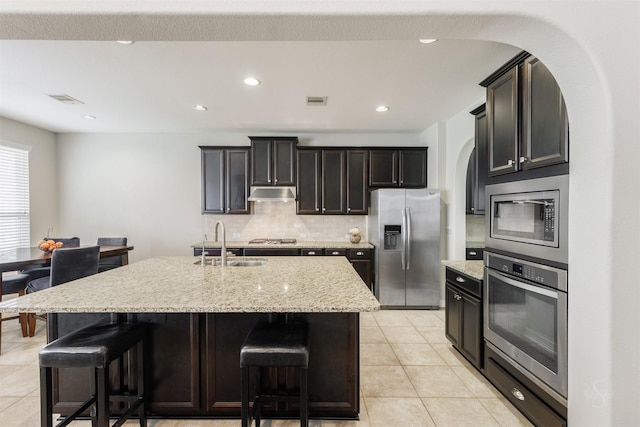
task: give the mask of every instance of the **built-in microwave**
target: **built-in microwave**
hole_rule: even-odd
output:
[[[486,223],[486,239],[485,244],[487,248],[566,268],[568,261],[567,241],[568,235],[568,174],[521,181],[494,184],[486,186],[487,210],[489,217]]]

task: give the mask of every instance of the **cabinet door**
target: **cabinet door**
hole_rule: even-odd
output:
[[[297,198],[296,205],[298,214],[320,214],[321,192],[320,178],[321,150],[298,150],[297,155],[298,168],[297,169]]]
[[[468,360],[478,367],[482,360],[482,356],[481,347],[483,338],[482,335],[482,308],[480,300],[464,292],[457,293],[462,298],[458,301],[461,305],[461,317],[460,322],[461,328],[458,343],[458,347],[461,353],[466,356]]]
[[[271,141],[267,140],[251,140],[251,185],[260,186],[268,186],[272,185],[272,163],[273,165],[272,154]]]
[[[367,200],[368,195],[367,180],[368,150],[347,150],[347,184],[346,188],[347,194],[347,214],[367,214],[368,205]]]
[[[486,109],[475,115],[475,176],[473,191],[473,213],[477,215],[484,215],[486,202],[485,199],[485,189],[487,176],[488,160],[487,150],[488,134]]]
[[[517,171],[518,129],[518,67],[514,67],[487,87],[487,115],[489,132],[488,136],[489,175],[493,176]]]
[[[225,171],[225,154],[223,149],[202,149],[201,153],[202,169],[202,213],[225,213],[224,181]]]
[[[523,96],[522,141],[520,162],[522,169],[531,169],[554,164],[568,162],[568,122],[566,108],[561,91],[553,76],[544,64],[534,57],[528,57],[523,64]]]
[[[279,186],[291,186],[295,185],[295,157],[296,149],[294,141],[286,140],[273,140],[273,184]]]
[[[465,208],[466,214],[473,214],[474,212],[475,185],[476,179],[476,149],[474,148],[471,152],[467,167],[466,180],[465,203]]]
[[[408,149],[403,149],[399,151],[399,171],[400,179],[399,186],[407,188],[425,188],[427,185],[427,151],[423,149],[416,150]]]
[[[459,292],[453,287],[447,284],[445,292],[445,302],[446,306],[445,313],[445,335],[455,347],[459,347],[460,337],[460,328],[461,306]]]
[[[322,150],[322,214],[346,214],[346,150]]]
[[[372,265],[371,260],[361,260],[355,259],[350,261],[353,267],[360,276],[369,289],[371,290],[372,286]]]
[[[146,323],[150,329],[149,344],[150,349],[147,353],[150,371],[148,377],[150,384],[149,389],[153,391],[151,402],[148,406],[151,415],[173,416],[198,414],[201,410],[200,367],[200,343],[199,314],[175,313],[144,313],[138,315],[138,321]]]
[[[398,187],[398,150],[369,150],[369,187]]]
[[[249,149],[239,149],[237,150],[227,150],[226,155],[226,213],[237,214],[249,214],[249,204],[248,200],[249,182],[248,174],[249,166]]]

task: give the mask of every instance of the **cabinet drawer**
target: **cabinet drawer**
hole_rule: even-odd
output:
[[[219,248],[205,248],[205,256],[220,256],[221,254],[221,249]],[[227,252],[230,252],[237,256],[242,256],[243,252],[241,248],[227,248]],[[202,248],[194,248],[194,256],[201,256],[202,254]]]
[[[320,256],[324,255],[324,249],[318,248],[314,248],[310,249],[302,249],[301,252],[302,256]]]
[[[446,280],[457,287],[470,293],[481,299],[482,299],[482,281],[477,280],[448,267],[446,269]]]
[[[346,256],[347,249],[343,248],[326,248],[325,251],[325,255],[328,256]]]
[[[566,421],[514,377],[507,372],[493,357],[487,357],[485,361],[485,374],[487,377],[505,397],[536,425],[548,427],[566,427]]]
[[[262,249],[244,248],[244,256],[295,256],[300,255],[299,249],[295,248],[276,248]]]
[[[483,260],[483,256],[484,250],[483,248],[466,248],[466,260]]]
[[[350,260],[357,259],[371,259],[372,251],[371,249],[348,249],[348,257]]]

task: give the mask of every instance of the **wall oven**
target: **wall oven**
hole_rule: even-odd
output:
[[[484,339],[502,354],[507,362],[558,401],[566,406],[567,392],[567,295],[568,279],[566,270],[539,264],[505,255],[485,252]]]
[[[486,248],[500,253],[513,254],[518,257],[561,267],[566,269],[568,262],[567,240],[568,236],[568,174],[528,180],[495,184],[486,186],[487,207],[489,216],[486,229]]]

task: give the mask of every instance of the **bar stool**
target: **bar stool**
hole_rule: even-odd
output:
[[[139,323],[112,323],[114,324],[93,325],[65,335],[43,347],[39,354],[41,399],[41,427],[52,427],[53,403],[52,368],[93,368],[94,372],[91,387],[92,396],[73,413],[56,426],[63,427],[75,419],[88,408],[93,406],[91,413],[93,427],[109,427],[109,400],[133,402],[114,425],[120,425],[137,411],[139,416],[141,427],[146,427],[147,423],[145,407],[144,374],[144,345],[146,333],[146,325]],[[137,395],[109,395],[109,364],[133,348],[137,345]]]
[[[240,355],[241,381],[241,409],[242,427],[249,427],[252,418],[256,420],[256,427],[260,427],[260,420],[261,408],[265,401],[298,401],[300,408],[300,426],[308,427],[308,375],[309,345],[308,328],[306,324],[297,322],[287,323],[276,322],[278,323],[260,323],[253,328],[246,338],[241,348]],[[261,395],[259,370],[263,367],[293,367],[299,370],[299,396],[283,395]],[[251,367],[258,367],[258,373],[256,385],[257,390],[253,405],[253,411],[249,412],[249,371]]]

